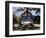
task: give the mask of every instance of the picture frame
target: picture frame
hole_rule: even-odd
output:
[[[45,34],[45,3],[37,3],[37,2],[20,2],[20,1],[5,1],[5,35],[6,37],[16,37],[17,36],[18,37],[18,36],[32,36],[32,35],[44,35]],[[29,29],[27,31],[23,30],[21,31],[21,29],[19,29],[18,31],[17,30],[14,30],[14,25],[13,25],[14,23],[12,22],[12,20],[15,21],[13,20],[14,17],[13,17],[13,13],[17,15],[16,13],[14,13],[14,9],[17,9],[19,7],[19,8],[22,7],[21,11],[23,9],[25,10],[26,9],[27,10],[28,9],[29,12],[29,9],[32,9],[30,10],[31,11],[31,10],[36,10],[39,9],[40,11],[37,12],[40,12],[40,20],[41,20],[40,23],[37,24],[40,24],[40,27],[38,31],[36,27],[36,30],[34,30],[35,28],[33,30],[30,29],[30,30]],[[14,8],[12,9],[12,7]],[[32,7],[30,8],[30,7]],[[23,24],[23,22],[22,23]],[[26,27],[25,27],[27,29]],[[24,7],[24,8],[23,7]],[[12,9],[12,10],[11,9]],[[20,9],[19,10],[20,10]],[[13,11],[12,10],[13,10]],[[15,11],[16,12],[16,11]],[[34,14],[34,13],[33,13]],[[19,15],[19,14],[18,15]],[[37,16],[37,15],[36,15]],[[27,18],[26,18],[27,19]],[[25,22],[25,21],[24,21]],[[32,22],[32,21],[31,22]],[[13,24],[12,24],[13,23]],[[26,23],[27,24],[27,23]],[[28,26],[27,27],[28,27]],[[15,28],[16,29],[16,28]],[[14,32],[13,32],[14,31]],[[38,32],[39,31],[39,32]]]

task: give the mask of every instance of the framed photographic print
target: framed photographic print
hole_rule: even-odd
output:
[[[18,36],[22,36],[35,35],[44,35],[45,33],[45,4],[44,3],[40,3],[30,2],[21,2],[17,1],[19,2],[15,1],[6,1],[5,4],[5,36],[8,37]]]

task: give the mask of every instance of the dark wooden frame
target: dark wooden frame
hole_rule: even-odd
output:
[[[8,37],[13,37],[18,36],[16,37],[21,36],[29,36],[32,35],[30,36],[35,35],[44,35],[45,33],[45,3],[41,3],[29,2],[25,2],[13,1],[5,1],[5,36]],[[17,35],[9,35],[9,3],[17,3],[28,4],[34,4],[39,5],[43,5],[43,26],[44,24],[43,29],[43,33],[33,34],[29,34]]]

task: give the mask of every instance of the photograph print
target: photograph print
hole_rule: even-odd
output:
[[[5,36],[8,37],[17,36],[21,36],[34,35],[44,35],[45,33],[45,4],[43,3],[34,3],[28,2],[24,2],[10,1],[6,1],[6,5],[5,3],[6,9],[5,8],[6,14],[5,12],[6,18],[5,16],[6,21],[4,22],[6,22],[5,27],[5,33],[6,31]]]
[[[14,31],[19,30],[37,30],[35,29],[39,30],[40,28],[40,8],[35,8],[23,7],[13,7],[13,29]]]

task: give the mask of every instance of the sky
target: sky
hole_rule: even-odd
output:
[[[20,17],[23,12],[24,14],[25,9],[23,10],[19,10],[18,12],[18,9],[24,9],[19,7],[15,7],[13,9],[13,13],[17,16],[19,17],[19,15]],[[30,13],[35,16],[39,15],[40,17],[40,15],[39,11],[36,15],[36,11],[38,10],[31,10],[28,12],[32,12]]]

